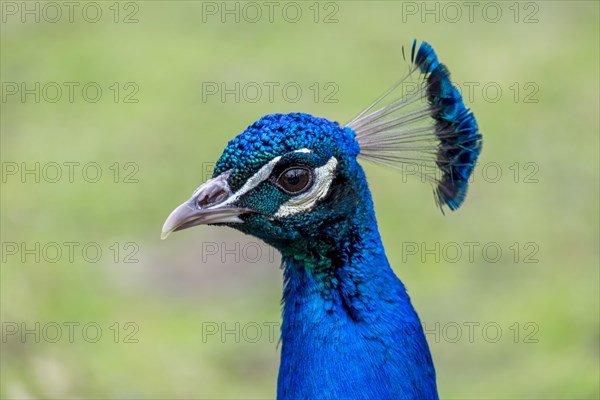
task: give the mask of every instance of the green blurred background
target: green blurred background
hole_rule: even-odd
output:
[[[436,208],[428,185],[381,167],[365,164],[389,260],[407,287],[425,326],[436,366],[442,399],[599,398],[599,2],[475,2],[472,17],[467,4],[377,1],[275,3],[271,22],[266,3],[159,1],[76,3],[71,22],[67,6],[60,2],[61,18],[43,2],[3,2],[1,27],[2,137],[1,398],[273,398],[278,368],[277,334],[269,338],[269,327],[280,321],[281,274],[278,255],[264,244],[227,228],[203,227],[177,233],[164,242],[158,238],[166,215],[205,180],[227,141],[264,113],[302,111],[346,123],[396,80],[405,69],[400,48],[416,38],[431,42],[458,82],[474,88],[466,102],[476,113],[484,138],[484,150],[464,207],[444,217]],[[232,88],[254,82],[264,90],[258,99],[252,83],[239,97],[206,94],[211,81]],[[283,85],[291,83],[303,91],[295,103],[293,91],[282,93]],[[39,94],[22,94],[21,82],[34,90],[39,81]],[[70,260],[64,242],[78,242]],[[34,173],[21,175],[23,168],[35,169],[39,165],[39,183]],[[90,102],[97,85],[103,90],[98,102]],[[73,182],[68,180],[68,162],[75,162]],[[271,99],[264,82],[277,82]],[[72,103],[65,82],[75,82]],[[465,242],[477,242],[471,259]],[[61,178],[55,181],[55,163],[61,166]],[[92,81],[91,88],[84,98],[81,88]],[[93,181],[98,165],[103,176]],[[57,85],[63,94],[55,103]]]

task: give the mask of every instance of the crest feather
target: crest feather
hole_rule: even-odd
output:
[[[416,39],[412,45],[408,72],[399,82],[387,91],[366,109],[345,126],[356,131],[356,139],[360,146],[359,156],[367,160],[388,165],[412,173],[416,172],[433,184],[437,203],[441,207],[446,206],[455,211],[464,201],[469,181],[482,147],[482,138],[474,115],[464,104],[461,94],[451,81],[449,72],[445,65],[440,63],[432,47],[423,41],[416,52]],[[404,57],[404,46],[402,52]]]

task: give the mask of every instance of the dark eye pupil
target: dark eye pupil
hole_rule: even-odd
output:
[[[279,185],[287,192],[295,194],[307,188],[311,180],[311,176],[309,171],[303,168],[292,168],[283,172],[279,179]]]
[[[296,186],[300,183],[301,177],[301,173],[299,173],[297,169],[292,171],[288,171],[285,176],[286,182],[289,186]]]

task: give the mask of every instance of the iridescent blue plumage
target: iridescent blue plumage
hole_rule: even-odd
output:
[[[293,198],[266,181],[235,203],[240,207],[260,209],[262,213],[251,213],[235,228],[258,237],[279,249],[283,258],[285,285],[283,297],[282,350],[277,397],[284,399],[350,399],[391,399],[436,398],[435,371],[419,319],[402,284],[389,266],[377,227],[373,204],[365,175],[356,158],[360,150],[353,131],[322,118],[300,113],[266,115],[229,142],[214,171],[215,178],[229,170],[229,183],[233,192],[238,190],[269,161],[278,156],[290,157],[288,164],[302,163],[317,168],[333,157],[337,160],[336,176],[326,197],[309,212],[290,216],[282,220],[270,218],[280,205]],[[297,153],[302,149],[310,149],[312,153]]]
[[[213,178],[198,188],[189,200],[173,211],[165,223],[163,234],[201,224],[226,225],[259,238],[278,249],[282,255],[284,274],[282,344],[277,396],[281,399],[438,399],[435,370],[421,324],[404,287],[389,265],[380,236],[369,186],[358,158],[405,167],[407,162],[433,162],[442,174],[434,180],[438,203],[454,210],[463,202],[467,185],[481,147],[481,140],[474,117],[464,105],[459,92],[452,84],[448,72],[428,44],[423,43],[417,52],[415,42],[410,56],[413,64],[406,78],[418,69],[424,78],[417,90],[376,110],[370,110],[403,83],[404,79],[346,126],[303,113],[265,115],[230,141],[216,165]]]

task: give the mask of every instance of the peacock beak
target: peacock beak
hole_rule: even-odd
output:
[[[173,210],[166,220],[162,228],[161,239],[166,239],[171,232],[182,230],[199,225],[225,223],[243,223],[240,215],[251,212],[252,210],[245,208],[236,207],[232,202],[232,193],[227,182],[229,170],[215,178],[209,180],[196,189],[191,198]]]

